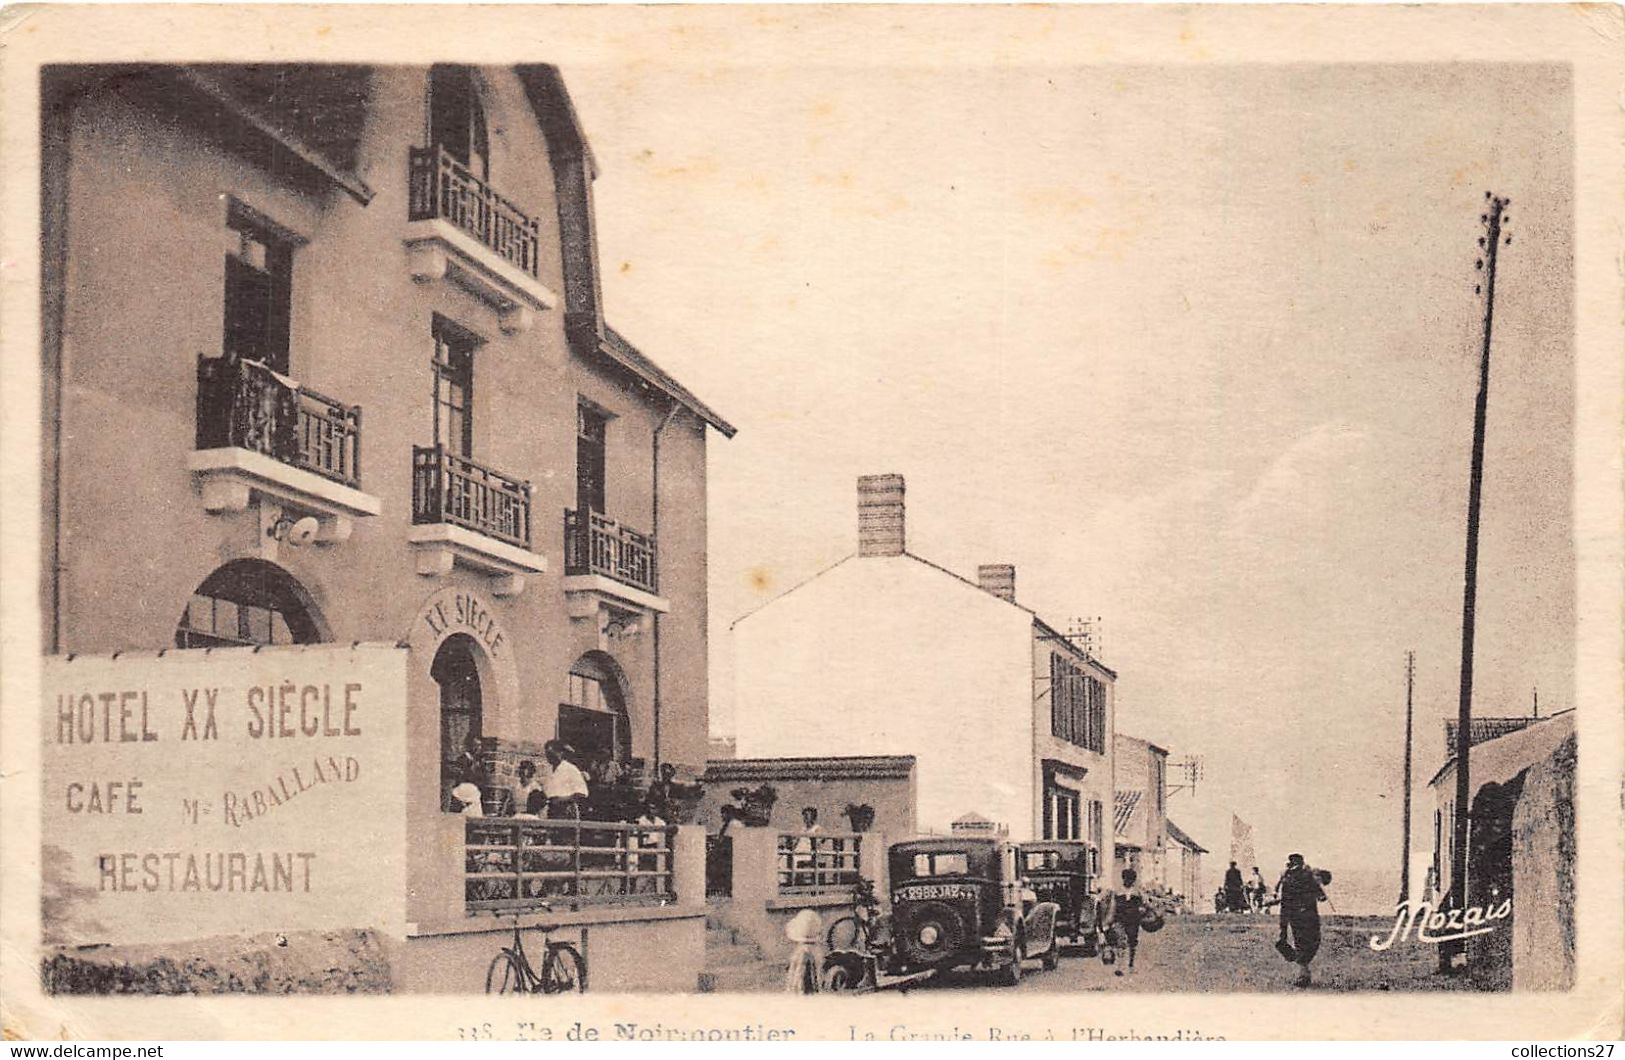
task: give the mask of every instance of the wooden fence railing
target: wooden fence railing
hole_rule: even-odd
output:
[[[545,902],[555,909],[631,903],[655,903],[674,900],[673,858],[676,828],[668,825],[646,826],[613,822],[508,818],[472,818],[466,822],[465,903],[468,912],[522,909]]]
[[[860,856],[862,836],[856,833],[781,833],[778,838],[777,859],[778,892],[780,896],[803,896],[829,894],[848,894],[860,878]]]

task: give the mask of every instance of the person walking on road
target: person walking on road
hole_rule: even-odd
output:
[[[1126,946],[1128,975],[1134,972],[1140,928],[1148,910],[1145,899],[1137,884],[1137,872],[1131,868],[1125,868],[1121,873],[1122,890],[1108,890],[1097,907],[1099,914],[1099,926],[1108,933],[1120,934]],[[1124,968],[1114,969],[1114,975],[1124,976]]]
[[[1224,877],[1224,889],[1226,906],[1228,911],[1234,913],[1246,911],[1248,907],[1244,894],[1244,884],[1242,874],[1235,861],[1231,861]]]
[[[1294,985],[1305,987],[1311,985],[1310,964],[1318,951],[1322,939],[1318,903],[1328,900],[1322,885],[1330,882],[1330,874],[1322,870],[1314,870],[1307,866],[1302,855],[1295,853],[1289,856],[1286,868],[1275,888],[1280,905],[1280,935],[1276,946],[1283,956],[1297,964],[1300,971]]]
[[[1260,913],[1264,912],[1269,889],[1258,866],[1252,867],[1252,877],[1248,884],[1250,904],[1254,912]]]

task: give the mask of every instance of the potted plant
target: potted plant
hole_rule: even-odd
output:
[[[721,832],[725,833],[731,823],[738,821],[747,827],[765,827],[770,823],[772,810],[777,798],[777,792],[774,787],[765,784],[753,789],[743,787],[734,789],[730,793],[735,802],[720,807],[723,824]]]
[[[873,826],[875,811],[872,805],[866,804],[848,804],[842,812],[842,816],[848,819],[851,829],[855,833],[865,833]]]

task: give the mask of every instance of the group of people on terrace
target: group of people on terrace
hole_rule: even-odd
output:
[[[677,789],[675,767],[666,762],[659,767],[657,779],[640,792],[634,780],[611,755],[583,756],[562,740],[549,740],[543,747],[544,770],[532,758],[519,761],[512,786],[493,783],[477,738],[471,736],[451,769],[450,808],[472,818],[495,816],[527,819],[618,821],[649,826],[663,825],[673,820]]]

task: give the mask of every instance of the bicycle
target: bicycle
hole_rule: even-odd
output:
[[[825,934],[826,953],[822,969],[823,989],[833,993],[874,989],[878,978],[876,959],[889,943],[889,924],[880,913],[880,904],[874,893],[872,882],[861,878],[853,887],[850,912],[834,921]]]
[[[585,992],[587,987],[587,965],[579,951],[569,942],[553,942],[549,936],[559,927],[555,924],[542,924],[535,927],[543,936],[544,954],[540,975],[534,970],[524,948],[518,914],[514,914],[512,946],[503,948],[493,960],[487,972],[485,989],[487,994],[560,993]],[[543,903],[540,908],[551,913],[551,907]]]
[[[827,951],[853,950],[868,951],[880,916],[880,904],[874,893],[873,882],[861,877],[853,886],[849,912],[832,922],[826,932],[825,941]]]

